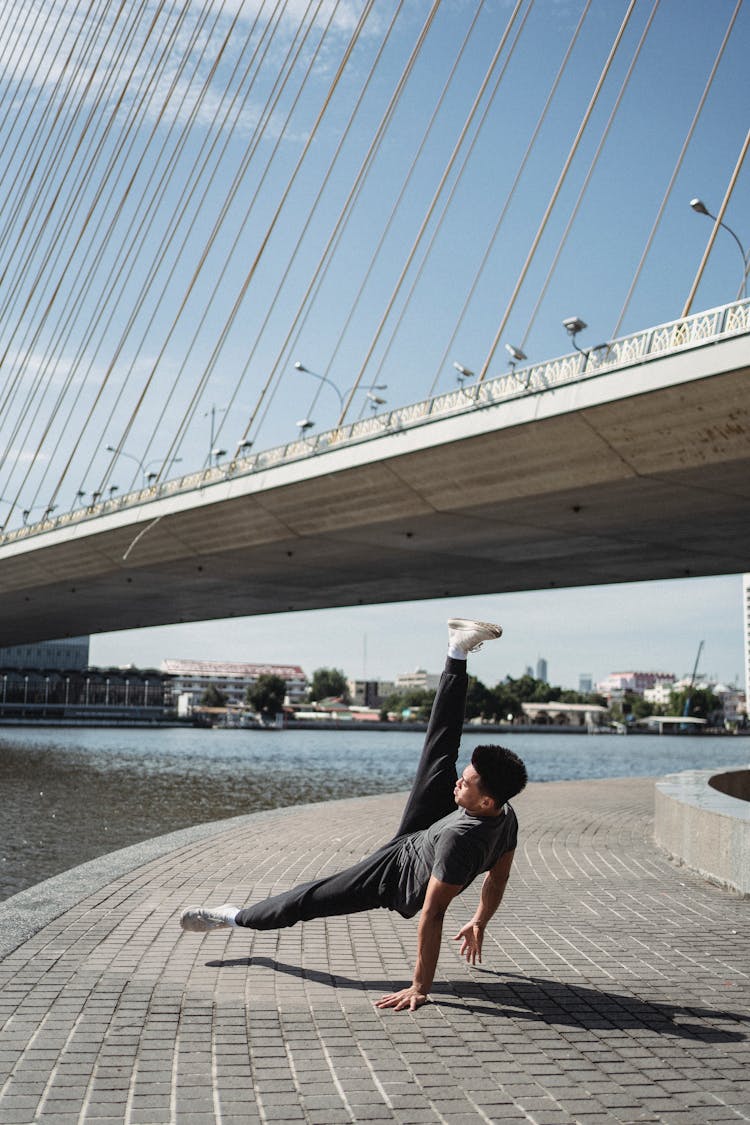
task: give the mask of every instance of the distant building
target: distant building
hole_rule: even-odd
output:
[[[579,673],[579,683],[578,690],[580,694],[590,694],[593,690],[593,678],[591,673]]]
[[[672,692],[677,690],[676,683],[674,677],[667,677],[656,681],[653,686],[644,690],[643,697],[645,701],[658,706],[665,706],[669,705]]]
[[[645,691],[654,687],[657,682],[674,682],[675,677],[667,673],[655,672],[630,672],[612,673],[597,684],[597,691],[611,701],[621,700],[626,692],[641,696],[644,696]]]
[[[6,668],[0,671],[0,718],[6,719],[85,723],[159,722],[164,720],[172,705],[168,679],[152,669],[62,668],[33,669],[27,666],[21,669]]]
[[[546,683],[548,682],[548,666],[546,658],[539,657],[537,661],[536,670],[536,677],[537,679]]]
[[[89,664],[89,636],[37,642],[0,648],[0,667],[8,669],[40,669],[76,670],[85,669]]]
[[[436,673],[429,673],[422,669],[418,669],[413,672],[397,675],[395,683],[395,687],[396,691],[420,690],[430,691],[436,691],[440,680],[440,674]]]
[[[379,708],[387,697],[395,691],[395,684],[391,681],[380,681],[349,679],[347,684],[352,705],[373,708]]]
[[[167,659],[162,662],[161,671],[171,678],[172,692],[175,697],[190,693],[196,704],[209,686],[214,686],[224,694],[230,707],[244,705],[247,690],[263,675],[274,675],[284,680],[286,687],[286,701],[292,705],[303,701],[307,691],[307,679],[301,667],[288,665],[182,660]]]

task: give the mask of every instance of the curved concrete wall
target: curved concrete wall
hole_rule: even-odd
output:
[[[750,800],[750,769],[718,773],[708,770],[696,770],[667,776],[657,781],[655,791],[655,838],[658,845],[665,849],[672,858],[714,882],[750,897]]]

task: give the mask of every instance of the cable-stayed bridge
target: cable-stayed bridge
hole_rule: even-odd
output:
[[[605,353],[571,355],[429,400],[66,514],[8,534],[0,548],[0,614],[6,641],[197,619],[453,595],[738,572],[750,557],[750,301],[743,301],[615,341]]]
[[[20,0],[0,13],[0,643],[200,618],[460,593],[746,570],[747,254],[739,235],[750,133],[744,118],[750,10],[738,0],[687,9],[664,0],[618,0],[614,4],[423,0],[186,0],[178,4]],[[562,324],[572,325],[573,353],[547,363],[536,359],[559,354]]]

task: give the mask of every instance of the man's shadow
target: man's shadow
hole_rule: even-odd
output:
[[[475,967],[475,971],[487,979],[436,984],[432,991],[433,1001],[444,1007],[455,1007],[489,1016],[518,1019],[549,1025],[581,1028],[592,1031],[619,1029],[646,1029],[658,1034],[668,1034],[708,1043],[742,1042],[748,1037],[743,1031],[712,1027],[698,1021],[725,1021],[742,1025],[748,1022],[747,1017],[730,1011],[660,1002],[647,1002],[633,996],[558,981],[500,972]],[[288,964],[266,956],[252,956],[206,962],[207,966],[221,969],[244,968],[268,968],[291,976],[336,988],[387,993],[397,987],[391,979],[358,980],[334,973]]]

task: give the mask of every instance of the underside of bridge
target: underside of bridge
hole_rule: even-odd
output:
[[[747,365],[598,404],[585,389],[569,392],[560,412],[514,414],[434,425],[427,441],[414,442],[405,434],[376,439],[358,456],[331,451],[288,473],[268,472],[204,490],[189,506],[143,505],[126,519],[91,520],[64,537],[56,531],[0,548],[0,644],[5,644],[177,622],[361,604],[741,572],[750,568],[750,375]]]

